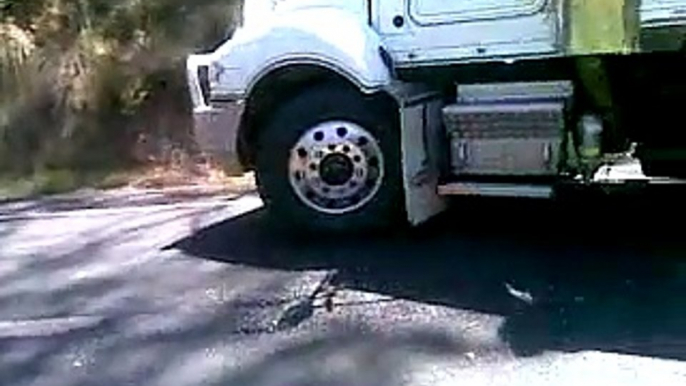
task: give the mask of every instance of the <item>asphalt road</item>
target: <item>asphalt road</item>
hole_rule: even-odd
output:
[[[366,237],[328,237],[306,234],[286,235],[269,227],[257,197],[180,197],[125,193],[107,196],[88,193],[59,199],[0,204],[0,384],[16,386],[129,385],[279,385],[397,386],[402,385],[686,385],[686,249],[681,212],[670,204],[637,209],[632,203],[570,207],[525,201],[460,201],[453,210],[419,229]]]

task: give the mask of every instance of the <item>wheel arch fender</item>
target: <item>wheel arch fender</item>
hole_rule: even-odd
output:
[[[216,88],[219,94],[237,95],[245,100],[246,108],[239,130],[237,147],[241,162],[249,169],[254,166],[254,149],[255,137],[265,119],[282,103],[297,93],[315,85],[327,82],[355,89],[364,95],[383,94],[393,80],[390,56],[386,54],[380,37],[357,15],[341,8],[296,10],[281,18],[273,25],[249,36],[246,32],[217,51],[221,68],[236,69],[227,73],[226,82],[220,82]]]
[[[364,92],[371,93],[389,84],[392,78],[389,60],[383,52],[383,44],[380,37],[364,20],[360,15],[344,8],[328,7],[314,7],[297,9],[279,16],[269,23],[238,31],[232,40],[228,41],[215,52],[218,71],[214,86],[217,94],[224,94],[249,96],[258,84],[275,73],[289,67],[306,65],[320,67],[341,75]]]

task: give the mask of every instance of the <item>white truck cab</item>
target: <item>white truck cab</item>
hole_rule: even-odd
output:
[[[260,191],[272,215],[315,229],[366,229],[403,220],[417,225],[447,207],[449,196],[470,194],[504,196],[553,197],[559,186],[567,184],[609,184],[682,178],[680,163],[686,160],[686,141],[670,130],[644,130],[649,117],[665,119],[675,111],[686,87],[682,72],[686,18],[686,0],[453,0],[246,0],[242,22],[233,35],[214,52],[189,56],[187,74],[194,110],[196,139],[204,151],[228,164],[256,171]]]

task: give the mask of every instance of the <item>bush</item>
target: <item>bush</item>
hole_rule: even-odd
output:
[[[45,167],[83,169],[123,166],[142,160],[134,152],[136,142],[143,137],[156,144],[149,151],[162,151],[162,143],[172,143],[176,147],[190,149],[190,112],[184,77],[184,60],[187,54],[211,46],[221,39],[239,11],[237,0],[0,0],[0,42],[0,161],[0,169],[29,173]]]

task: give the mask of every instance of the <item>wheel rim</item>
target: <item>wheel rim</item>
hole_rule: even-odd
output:
[[[298,198],[308,206],[320,212],[330,214],[344,214],[358,209],[368,203],[378,192],[384,176],[383,154],[377,140],[367,131],[356,123],[341,121],[332,121],[322,123],[305,131],[291,150],[289,164],[289,179],[292,187]]]

